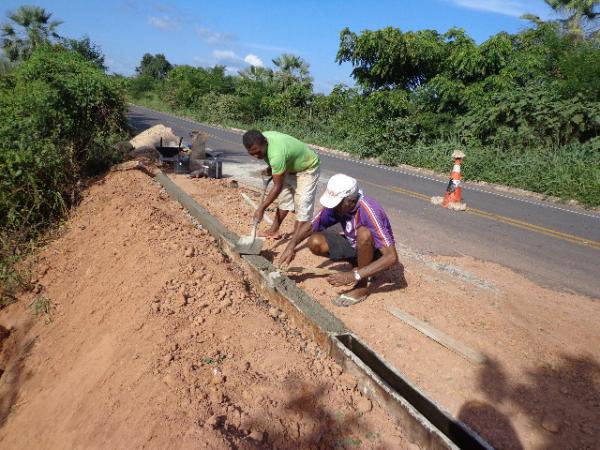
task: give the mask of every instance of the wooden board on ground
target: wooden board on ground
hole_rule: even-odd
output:
[[[339,272],[331,269],[321,268],[308,268],[302,267],[296,266],[298,267],[290,267],[285,270],[288,274],[302,274],[325,275],[329,275],[334,274]]]
[[[438,343],[443,346],[470,361],[477,364],[482,364],[486,362],[486,357],[478,351],[472,349],[428,324],[401,310],[395,306],[387,305],[384,308],[390,313],[404,322]]]

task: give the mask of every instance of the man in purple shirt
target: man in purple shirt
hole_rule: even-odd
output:
[[[368,278],[390,267],[398,262],[394,237],[389,220],[383,209],[374,199],[364,195],[359,188],[355,179],[343,174],[336,174],[329,179],[326,192],[320,197],[320,202],[324,208],[309,222],[305,223],[294,238],[289,243],[280,257],[281,266],[287,266],[294,259],[296,246],[308,237],[308,248],[313,254],[328,257],[332,260],[346,260],[351,262],[354,267],[352,271],[333,274],[328,277],[329,283],[335,286],[355,284],[352,289],[332,301],[337,306],[350,306],[366,299],[369,293]],[[343,234],[326,231],[326,229],[338,223],[342,226]]]

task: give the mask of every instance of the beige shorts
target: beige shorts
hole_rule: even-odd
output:
[[[314,210],[314,206],[320,171],[320,167],[292,174],[286,174],[284,181],[284,186],[278,197],[278,205],[279,209],[289,211],[295,211],[297,221],[305,222],[311,220]]]

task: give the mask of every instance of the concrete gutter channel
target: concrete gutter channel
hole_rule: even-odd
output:
[[[272,276],[278,269],[262,256],[240,255],[232,249],[239,236],[229,230],[191,197],[180,188],[162,171],[154,177],[164,188],[170,196],[186,208],[190,215],[216,238],[221,249],[231,260],[242,268],[259,294],[286,313],[294,326],[301,330],[303,334],[315,342],[347,372],[353,375],[361,392],[388,412],[404,430],[409,440],[422,448],[431,449],[493,449],[493,447],[467,426],[452,416],[429,398],[415,385],[386,362],[347,328],[341,321],[317,302],[285,275]]]

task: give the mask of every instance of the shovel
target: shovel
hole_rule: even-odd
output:
[[[256,234],[259,221],[254,221],[251,233],[250,235],[240,237],[235,246],[234,250],[239,254],[254,255],[258,255],[262,248],[265,239],[261,237],[257,238]],[[263,202],[268,185],[272,178],[270,177],[262,177],[263,184],[263,188],[259,206]]]

